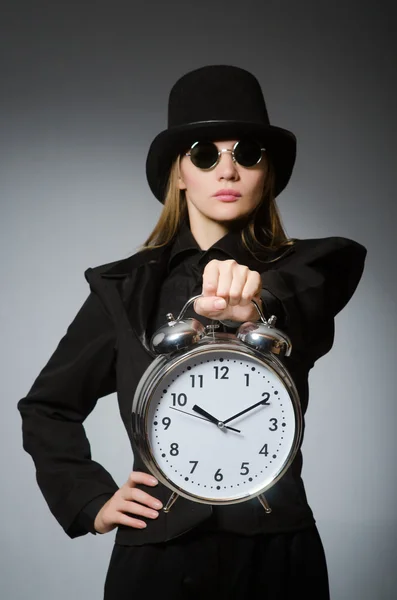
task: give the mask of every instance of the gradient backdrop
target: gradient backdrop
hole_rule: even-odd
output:
[[[336,336],[332,351],[318,361],[310,375],[311,392],[303,450],[305,483],[327,554],[333,600],[390,600],[396,597],[396,375],[396,208],[394,175],[396,168],[396,31],[393,2],[371,3],[370,9],[361,2],[292,1],[196,2],[18,2],[3,2],[0,15],[1,65],[1,300],[2,417],[1,422],[1,523],[0,597],[5,600],[100,599],[114,534],[69,539],[51,515],[36,484],[32,460],[22,449],[17,400],[26,394],[89,292],[83,273],[85,268],[129,256],[151,231],[161,207],[148,188],[144,170],[147,150],[154,136],[166,127],[168,93],[174,81],[187,71],[208,64],[232,64],[251,70],[261,82],[272,123],[295,131],[298,139],[298,158],[290,184],[278,200],[287,234],[296,237],[344,236],[355,239],[369,249],[365,272],[351,303],[336,317]],[[101,400],[86,423],[94,457],[110,470],[121,486],[132,467],[129,448],[113,395]]]

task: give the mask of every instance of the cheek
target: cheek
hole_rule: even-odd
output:
[[[184,165],[181,169],[181,174],[186,191],[190,195],[195,195],[200,192],[203,193],[208,185],[206,181],[205,174],[201,172],[192,165],[191,169],[189,165]]]
[[[187,188],[187,190],[194,188],[197,184],[197,177],[195,172],[191,169],[189,164],[187,163],[185,157],[180,164],[180,173],[182,180],[182,185]]]
[[[252,178],[251,185],[252,194],[255,199],[259,199],[261,197],[265,182],[266,174],[267,173],[261,172],[257,173],[255,173],[255,177]]]
[[[195,191],[201,189],[202,187],[202,183],[198,178],[193,175],[192,175],[185,177],[185,184],[187,188],[187,191],[191,193],[195,193]]]

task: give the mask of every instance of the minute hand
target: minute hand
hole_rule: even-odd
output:
[[[225,424],[242,415],[260,405],[263,405],[267,403],[268,399],[269,398],[265,398],[265,399],[260,401],[249,407],[240,412],[225,420],[222,422]]]

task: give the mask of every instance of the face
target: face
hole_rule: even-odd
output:
[[[230,152],[223,152],[218,163],[211,170],[203,171],[194,165],[189,156],[182,156],[180,162],[180,176],[178,184],[180,190],[185,190],[186,199],[190,222],[197,222],[214,221],[226,226],[230,225],[233,221],[247,217],[260,203],[267,173],[266,153],[262,153],[262,157],[259,163],[253,167],[248,168],[234,162]],[[240,195],[231,201],[215,195],[218,191],[223,189],[238,191]],[[214,142],[219,150],[226,148],[232,149],[237,140]]]

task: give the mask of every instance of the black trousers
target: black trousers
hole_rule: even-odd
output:
[[[312,597],[318,600],[329,600],[328,574],[323,547],[316,525],[300,531],[285,533],[247,536],[224,532],[214,532],[197,529],[167,542],[142,546],[114,546],[106,579],[104,600],[125,600],[138,598],[140,593],[160,599],[185,600],[242,600],[255,594],[263,600],[293,600]]]

